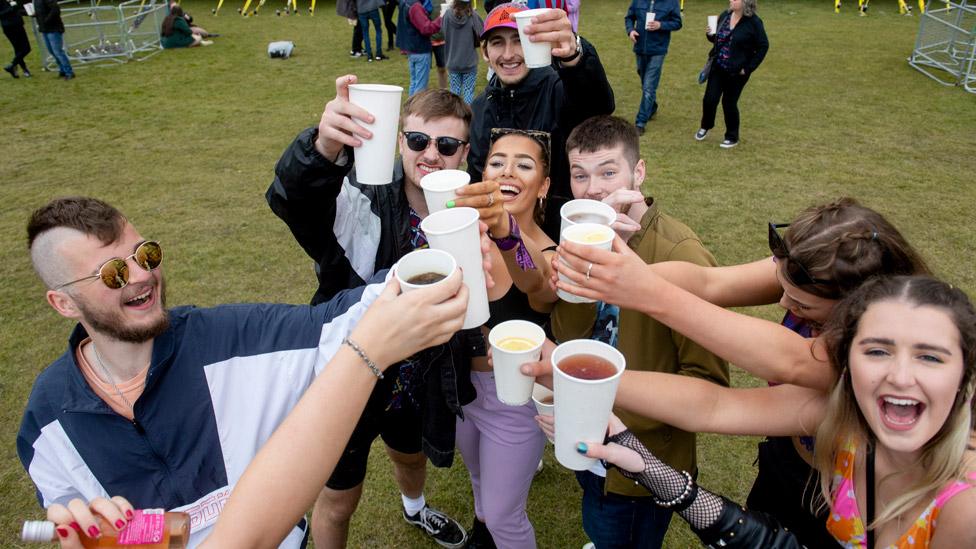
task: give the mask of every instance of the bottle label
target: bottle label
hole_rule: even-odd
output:
[[[133,545],[162,543],[165,533],[165,509],[146,509],[134,511],[134,518],[130,520],[128,525],[119,532],[118,539],[118,545]]]

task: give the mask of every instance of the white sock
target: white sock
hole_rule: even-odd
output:
[[[417,498],[409,498],[408,496],[401,494],[403,505],[406,512],[409,516],[415,516],[427,505],[423,493]]]

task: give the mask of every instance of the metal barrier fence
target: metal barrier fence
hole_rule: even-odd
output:
[[[89,7],[62,8],[61,15],[65,27],[64,48],[73,66],[108,62],[123,63],[133,59],[142,60],[161,51],[160,30],[163,20],[168,13],[168,2],[164,0],[131,0],[115,5],[101,6],[93,0]],[[57,65],[50,53],[43,49],[42,64],[45,70],[57,70]],[[35,20],[33,27],[38,44],[44,44]]]
[[[976,93],[976,3],[971,4],[969,0],[949,1],[943,8],[926,10],[921,20],[914,50],[908,61],[910,65],[929,77],[946,86],[962,86],[971,93]]]

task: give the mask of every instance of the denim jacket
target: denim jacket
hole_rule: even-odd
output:
[[[631,4],[625,17],[625,24],[627,35],[636,30],[639,35],[637,40],[633,47],[634,53],[642,55],[662,55],[668,52],[671,32],[682,28],[682,19],[678,0],[632,0]],[[651,11],[655,12],[655,20],[661,23],[661,28],[654,32],[645,30],[646,14]]]

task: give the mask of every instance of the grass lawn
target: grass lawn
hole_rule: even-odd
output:
[[[42,286],[31,270],[25,247],[25,220],[31,211],[56,195],[84,194],[102,197],[122,209],[146,235],[166,244],[170,304],[210,305],[235,301],[307,302],[315,287],[311,264],[262,199],[277,157],[299,130],[316,123],[339,75],[355,72],[365,81],[408,85],[405,57],[370,64],[348,57],[350,27],[334,14],[334,2],[319,2],[316,16],[275,17],[273,2],[257,18],[240,18],[229,1],[218,18],[209,15],[214,3],[188,0],[183,4],[202,26],[224,35],[212,47],[166,52],[142,62],[77,70],[78,78],[67,83],[39,70],[38,45],[28,59],[34,79],[0,78],[0,122],[3,150],[0,160],[0,382],[0,547],[16,547],[21,520],[43,516],[15,452],[15,436],[34,376],[63,351],[70,326],[44,303]],[[766,220],[787,221],[801,208],[844,195],[854,196],[888,216],[924,254],[939,275],[971,292],[976,288],[971,207],[976,201],[976,96],[941,86],[907,66],[919,19],[898,16],[895,0],[875,0],[867,18],[860,18],[850,2],[835,16],[830,2],[794,0],[761,3],[760,10],[772,45],[768,57],[742,94],[741,146],[732,150],[720,150],[722,122],[705,143],[694,142],[703,90],[695,81],[709,47],[702,34],[707,15],[719,13],[725,1],[687,1],[685,29],[674,34],[659,90],[660,112],[641,141],[651,173],[647,187],[665,209],[695,229],[723,265],[766,256]],[[574,548],[585,542],[579,518],[579,490],[571,474],[557,465],[549,449],[528,501],[540,547]],[[421,547],[431,545],[399,519],[399,502],[385,454],[377,447],[360,509],[353,519],[350,547]],[[640,93],[629,41],[623,33],[624,0],[585,0],[580,32],[596,44],[616,92],[618,114],[632,120]],[[755,439],[702,436],[701,484],[742,501],[754,477]],[[426,493],[434,504],[469,523],[473,512],[466,472],[459,460],[451,470],[431,470]],[[288,60],[268,60],[266,44],[283,38],[297,43],[295,56]],[[698,545],[677,519],[666,544],[671,548]],[[774,306],[747,312],[775,320],[781,313]],[[741,387],[758,381],[738,371],[733,382]],[[6,64],[12,48],[3,40],[0,55]]]

